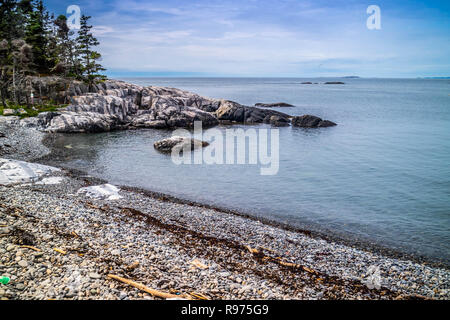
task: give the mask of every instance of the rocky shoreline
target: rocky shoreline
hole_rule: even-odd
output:
[[[220,299],[449,299],[450,270],[408,260],[395,258],[310,236],[211,208],[172,201],[136,190],[123,188],[112,198],[107,193],[116,190],[112,188],[101,189],[106,193],[79,192],[83,188],[105,185],[106,181],[65,170],[49,172],[42,170],[43,174],[30,181],[0,187],[0,275],[11,278],[9,285],[0,285],[0,299],[159,299],[142,291],[113,279],[107,275],[115,275],[141,283],[152,289],[182,297]],[[45,134],[24,125],[28,121],[16,121],[0,117],[0,131],[4,136],[0,141],[0,157],[32,162],[50,152],[40,142]],[[375,271],[379,270],[379,282]]]
[[[55,111],[43,112],[36,117],[23,119],[23,125],[36,128],[44,132],[59,133],[104,132],[108,131],[143,128],[162,129],[189,128],[194,127],[194,122],[200,121],[203,127],[212,127],[222,123],[231,124],[235,123],[248,124],[266,123],[275,126],[294,126],[311,128],[335,126],[335,123],[310,115],[304,115],[298,118],[269,108],[292,106],[286,103],[258,104],[254,107],[246,106],[229,100],[208,98],[186,91],[178,89],[152,86],[144,87],[116,80],[107,80],[98,84],[94,85],[93,92],[88,92],[85,84],[74,81],[68,83],[65,79],[54,77],[36,78],[32,83],[37,92],[43,92],[58,102],[70,102],[68,106],[59,108]],[[311,117],[321,122],[325,125],[311,125],[301,117]],[[15,110],[4,109],[9,114]]]

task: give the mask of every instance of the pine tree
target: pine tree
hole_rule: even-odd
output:
[[[6,39],[10,45],[12,40],[20,38],[23,36],[23,25],[20,24],[23,20],[21,15],[22,11],[17,1],[13,0],[2,0],[0,7],[0,39]]]
[[[9,45],[7,40],[5,39],[4,39],[0,41],[0,93],[2,105],[6,108],[7,107],[6,102],[6,100],[8,96],[8,88],[10,80],[10,67],[8,63],[8,55]]]
[[[93,84],[98,80],[104,79],[106,77],[98,73],[105,70],[97,61],[101,58],[101,54],[93,50],[93,48],[99,45],[98,41],[93,35],[91,31],[92,25],[88,25],[88,20],[92,17],[82,15],[80,22],[80,29],[78,33],[77,44],[78,42],[78,49],[81,56],[82,62],[82,72],[81,77],[89,86],[89,90],[92,90]]]
[[[0,0],[0,100],[4,107],[10,99],[21,104],[24,96],[28,100],[31,82],[31,77],[37,74],[42,75],[56,74],[83,80],[88,84],[91,91],[95,82],[105,78],[100,72],[105,70],[98,62],[102,57],[94,48],[100,44],[91,32],[92,26],[88,24],[89,17],[83,16],[81,20],[81,28],[77,35],[67,27],[67,17],[62,15],[55,19],[46,9],[42,0]]]
[[[67,77],[76,77],[81,74],[80,62],[77,53],[76,49],[77,45],[73,38],[74,32],[69,29],[67,25],[67,17],[63,15],[59,15],[53,22],[55,29],[55,37],[57,44],[57,60],[54,69],[55,72],[59,74],[63,74]]]
[[[34,10],[30,13],[26,29],[25,41],[32,46],[35,67],[40,74],[49,74],[52,66],[52,58],[49,54],[49,33],[47,23],[49,19],[49,15],[44,6],[42,0],[38,0],[33,3]]]

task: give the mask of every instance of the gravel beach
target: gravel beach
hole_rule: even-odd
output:
[[[134,281],[161,292],[194,299],[450,299],[450,273],[448,268],[392,257],[277,227],[266,223],[206,207],[173,201],[131,188],[122,188],[112,196],[99,196],[79,189],[108,183],[98,179],[63,169],[24,183],[0,186],[0,275],[12,279],[7,285],[0,285],[0,299],[112,299],[160,299],[155,296],[109,277],[115,275]],[[50,152],[41,142],[45,135],[14,120],[0,117],[0,158],[33,162]],[[115,192],[115,187],[107,187],[107,191]]]

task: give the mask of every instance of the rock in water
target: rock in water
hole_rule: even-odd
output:
[[[218,120],[223,121],[228,121],[242,123],[263,123],[267,116],[277,116],[284,119],[289,120],[290,116],[284,113],[268,109],[262,109],[254,107],[249,107],[241,105],[232,101],[222,100],[220,106],[216,112],[216,116]]]
[[[305,115],[301,116],[295,117],[292,120],[292,125],[296,127],[312,128],[337,126],[337,124],[331,121],[327,120],[323,120],[320,118],[316,116],[310,115]]]
[[[334,85],[338,84],[341,85],[345,84],[344,82],[334,81],[330,82],[326,82],[323,84],[330,85]]]
[[[264,120],[264,123],[270,124],[273,126],[281,127],[282,126],[289,126],[289,119],[283,118],[285,117],[275,116],[277,115],[273,116],[268,115]]]
[[[255,107],[264,107],[268,108],[273,107],[295,107],[292,105],[287,103],[281,102],[277,102],[279,103],[264,104],[266,103],[257,103],[256,102]]]
[[[181,153],[185,150],[191,151],[195,149],[205,147],[209,145],[209,143],[202,141],[186,137],[177,136],[173,136],[173,137],[166,139],[161,140],[154,143],[154,148],[159,151],[165,153],[170,153],[176,147]]]

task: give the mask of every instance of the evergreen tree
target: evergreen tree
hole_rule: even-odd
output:
[[[13,39],[17,39],[23,36],[23,28],[20,24],[21,20],[21,11],[19,8],[19,4],[14,0],[2,0],[0,7],[0,39],[6,39],[9,45]]]
[[[99,45],[98,41],[93,35],[91,31],[92,25],[88,25],[88,20],[92,17],[83,15],[80,21],[80,29],[78,33],[77,44],[78,42],[78,49],[81,56],[82,62],[81,77],[89,86],[89,90],[92,90],[92,85],[98,80],[104,79],[106,77],[99,74],[99,72],[105,70],[97,61],[101,58],[101,54],[93,50],[93,48]]]
[[[76,36],[67,26],[67,18],[62,15],[55,19],[46,9],[42,0],[0,0],[0,101],[5,107],[9,99],[21,104],[26,96],[27,104],[31,87],[31,77],[37,74],[42,75],[56,74],[79,79],[85,81],[91,90],[95,82],[105,78],[100,72],[105,70],[99,63],[101,56],[94,48],[100,44],[91,32],[92,26],[88,24],[89,16],[83,16],[81,20],[81,28]]]
[[[6,102],[6,100],[8,96],[8,88],[10,81],[10,67],[8,61],[8,53],[9,45],[7,40],[5,39],[4,39],[0,41],[0,93],[2,105],[6,108],[7,107]]]
[[[26,32],[25,41],[32,46],[32,50],[33,54],[35,66],[39,74],[49,74],[52,67],[52,58],[49,53],[49,33],[47,23],[49,20],[49,15],[44,6],[42,0],[38,0],[33,3],[33,10],[30,14],[26,28]]]
[[[59,74],[64,74],[65,76],[74,77],[81,75],[81,70],[80,61],[76,51],[77,44],[73,38],[74,32],[69,29],[67,25],[67,17],[63,15],[59,15],[54,21],[55,31],[55,38],[57,43],[57,47],[58,51],[56,65],[55,63],[54,71]]]

